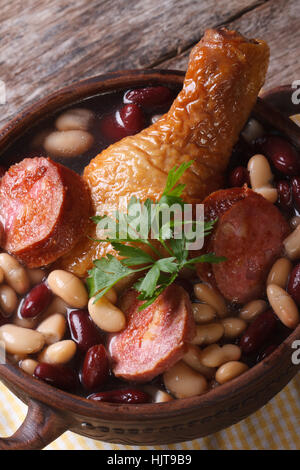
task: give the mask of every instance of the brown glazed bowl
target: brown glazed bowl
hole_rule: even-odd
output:
[[[98,403],[61,391],[31,377],[10,363],[0,366],[0,378],[7,387],[28,405],[28,413],[22,425],[12,437],[0,439],[0,449],[40,449],[44,447],[68,429],[91,438],[110,442],[135,445],[150,445],[172,443],[189,440],[205,436],[234,424],[260,408],[282,389],[296,373],[300,366],[293,365],[291,360],[293,340],[300,339],[300,326],[267,358],[238,378],[203,395],[159,404],[129,405],[118,405],[106,403]],[[62,107],[102,92],[152,84],[182,85],[184,73],[171,71],[143,70],[116,73],[93,78],[76,83],[50,95],[26,109],[0,130],[0,154],[21,135],[41,119]],[[259,99],[252,115],[262,120],[274,120],[273,125],[286,132],[295,145],[300,149],[300,129]],[[290,94],[290,89],[285,87],[275,91],[277,107],[281,103],[280,96],[285,104]],[[290,113],[300,112],[300,106],[289,109]],[[266,97],[269,101],[274,93],[269,93]]]

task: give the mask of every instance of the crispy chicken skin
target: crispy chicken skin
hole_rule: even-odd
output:
[[[173,166],[193,159],[195,164],[183,175],[182,182],[187,184],[183,199],[191,203],[200,203],[208,194],[222,187],[224,175],[232,150],[256,100],[259,91],[264,82],[269,60],[269,48],[264,41],[246,39],[235,31],[223,30],[207,30],[203,38],[192,50],[182,90],[173,103],[168,113],[155,123],[138,134],[125,138],[110,146],[94,158],[85,169],[84,178],[90,188],[95,214],[109,214],[116,209],[122,196],[128,199],[133,195],[143,200],[149,197],[155,200],[162,194],[168,173]],[[101,257],[111,250],[109,246],[95,244],[86,238],[61,260],[60,266],[82,277],[91,266],[92,260]],[[94,236],[95,228],[92,223],[88,229],[90,236]]]

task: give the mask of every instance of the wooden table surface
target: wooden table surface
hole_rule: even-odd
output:
[[[201,37],[206,28],[225,25],[238,30],[248,36],[266,39],[271,49],[271,60],[265,88],[288,83],[300,78],[300,0],[116,0],[9,0],[0,0],[0,79],[6,83],[7,103],[0,106],[0,127],[28,104],[63,86],[84,78],[114,70],[138,68],[160,68],[185,69],[191,48]]]

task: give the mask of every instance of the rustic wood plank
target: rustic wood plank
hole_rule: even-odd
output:
[[[0,59],[0,79],[6,82],[7,92],[7,104],[1,106],[0,125],[4,124],[13,115],[29,103],[73,81],[109,71],[121,69],[150,67],[180,52],[196,42],[208,26],[215,26],[238,16],[242,12],[261,4],[263,0],[233,0],[226,2],[183,0],[139,0],[131,1],[95,0],[91,1],[81,0],[53,0],[47,3],[40,0],[12,0],[8,2],[0,0],[0,38],[1,42]]]
[[[227,25],[231,28],[236,29],[247,36],[261,38],[267,41],[271,50],[270,65],[264,89],[266,90],[278,85],[289,84],[293,81],[300,78],[300,64],[299,55],[300,33],[299,21],[300,15],[300,2],[292,0],[278,0],[268,2],[245,14]],[[160,64],[160,68],[165,68],[185,70],[187,66],[189,53],[191,48],[182,54]]]

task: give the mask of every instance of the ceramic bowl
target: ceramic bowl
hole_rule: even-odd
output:
[[[0,378],[7,387],[28,405],[28,413],[22,425],[12,437],[0,439],[0,449],[41,449],[68,429],[77,433],[91,438],[109,442],[136,445],[155,445],[179,442],[206,436],[236,423],[261,407],[282,389],[296,373],[300,366],[293,365],[291,359],[293,342],[300,337],[300,325],[282,344],[267,358],[241,376],[203,395],[159,404],[127,405],[118,405],[106,403],[99,404],[54,388],[25,374],[21,369],[9,363],[0,366]],[[0,130],[0,154],[26,131],[36,124],[39,120],[63,107],[103,92],[157,84],[164,84],[178,87],[182,85],[184,74],[176,71],[142,70],[115,73],[96,77],[76,83],[52,94],[27,108]],[[269,103],[275,95],[275,106],[284,106],[284,114],[292,91],[285,87],[269,93],[263,97]],[[300,138],[300,130],[280,114],[277,123],[281,120],[280,126],[292,127],[293,141],[299,148]],[[270,110],[263,100],[259,101],[253,113],[258,118],[263,120],[270,115]],[[287,111],[293,114],[300,111],[299,106]]]

